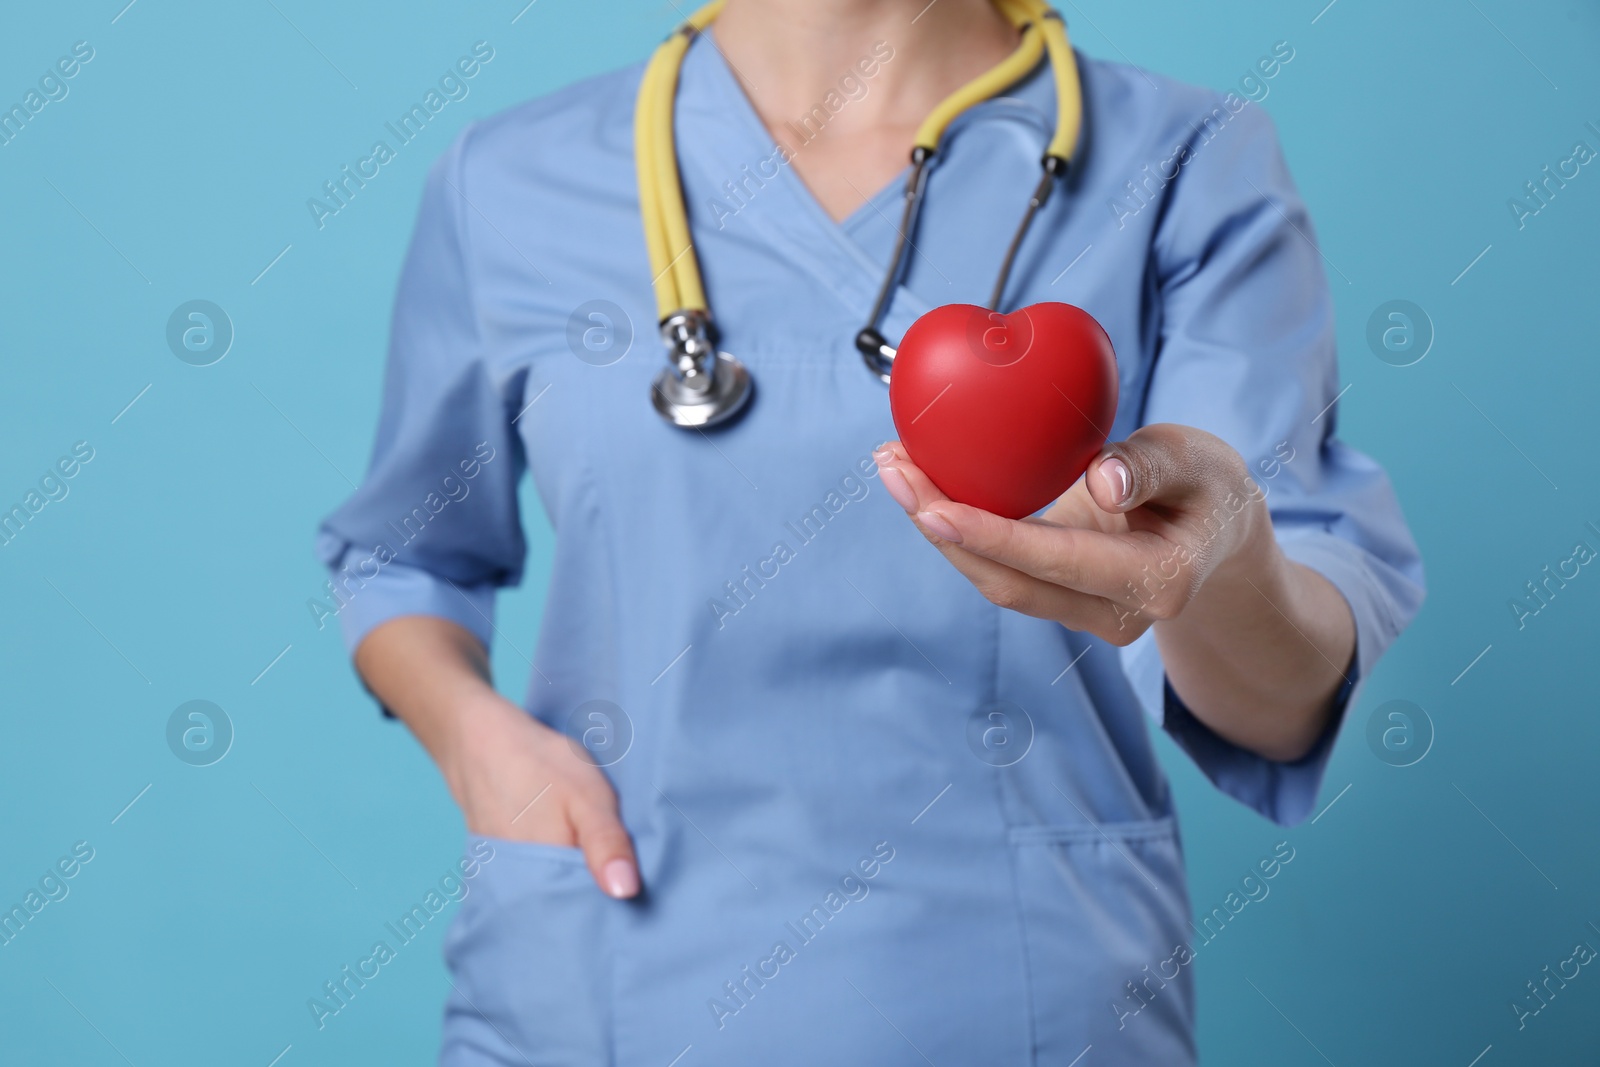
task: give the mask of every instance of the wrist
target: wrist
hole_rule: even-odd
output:
[[[449,717],[449,727],[440,751],[435,753],[435,759],[457,804],[464,802],[464,781],[482,760],[506,749],[508,735],[515,730],[526,730],[529,722],[527,714],[490,688],[462,695],[457,703],[455,713]]]
[[[1289,580],[1287,559],[1277,541],[1270,514],[1263,497],[1250,501],[1242,536],[1232,552],[1220,560],[1202,588],[1211,587],[1228,590],[1248,589],[1251,585],[1277,603]]]
[[[1272,605],[1286,605],[1293,586],[1289,561],[1278,545],[1264,501],[1257,498],[1241,516],[1239,532],[1229,551],[1213,564],[1190,601],[1176,617],[1157,623],[1156,628],[1173,636],[1180,634],[1203,645],[1222,647],[1236,630],[1236,620],[1255,617],[1263,606],[1263,597]]]

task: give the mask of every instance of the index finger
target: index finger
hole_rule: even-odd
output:
[[[958,536],[950,539],[969,552],[1047,582],[1118,602],[1125,601],[1134,582],[1144,576],[1152,576],[1153,553],[1150,546],[1140,543],[1139,535],[1114,534],[1030,519],[1014,520],[944,498],[927,506],[924,513],[933,515]]]

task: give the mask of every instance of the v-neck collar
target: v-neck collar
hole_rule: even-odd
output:
[[[740,213],[740,224],[750,223],[781,248],[791,262],[804,269],[864,321],[879,288],[888,262],[871,255],[857,239],[862,230],[881,222],[894,229],[899,226],[907,167],[842,220],[835,222],[790,164],[781,164],[776,177],[767,179]],[[680,72],[675,125],[680,171],[694,171],[702,187],[720,196],[727,182],[738,182],[748,169],[773,156],[778,147],[732,68],[709,35],[700,34],[691,42]],[[962,127],[995,113],[1006,113],[1038,126],[1046,141],[1055,119],[1055,101],[1046,59],[1004,94],[982,102],[959,115],[946,131],[946,138],[956,137]],[[898,337],[932,305],[901,285],[881,325],[887,337]],[[942,160],[934,159],[931,180]],[[691,222],[698,213],[690,202]],[[686,189],[693,179],[684,174]]]
[[[713,27],[698,36],[693,44],[709,54],[707,65],[717,81],[718,95],[726,101],[730,119],[740,128],[742,136],[752,144],[763,144],[775,149],[776,142],[741,80],[715,41]],[[784,166],[779,179],[792,186],[796,198],[807,202],[812,215],[827,225],[848,233],[857,229],[859,223],[877,217],[874,208],[881,208],[884,202],[897,202],[902,198],[904,186],[909,173],[909,165],[902,167],[890,181],[869,195],[850,214],[836,221],[789,163]]]

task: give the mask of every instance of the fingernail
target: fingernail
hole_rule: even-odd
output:
[[[919,513],[916,518],[926,528],[942,539],[950,542],[959,544],[962,540],[960,533],[948,519],[939,512],[932,510],[928,510]]]
[[[885,441],[875,448],[872,454],[875,460],[881,463],[894,459],[894,452]]]
[[[1131,478],[1129,470],[1125,463],[1115,457],[1106,459],[1100,466],[1101,473],[1112,492],[1114,503],[1121,504],[1129,498],[1131,487]]]
[[[897,503],[910,514],[916,510],[918,502],[916,496],[904,474],[898,468],[891,466],[880,466],[880,478],[886,490]]]
[[[608,862],[602,870],[602,878],[606,892],[617,899],[626,899],[635,896],[639,891],[639,879],[635,865],[627,859],[619,858]]]

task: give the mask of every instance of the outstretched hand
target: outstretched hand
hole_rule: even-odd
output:
[[[1128,440],[1109,445],[1079,480],[1042,515],[1014,521],[948,499],[912,461],[897,440],[876,453],[884,486],[926,536],[993,603],[1126,646],[1158,620],[1176,618],[1218,570],[1264,549],[1271,540],[1271,525],[1262,494],[1237,452],[1209,432],[1160,423],[1139,429]]]
[[[1292,761],[1304,755],[1321,736],[1354,660],[1356,637],[1353,613],[1339,590],[1324,575],[1288,559],[1276,541],[1264,493],[1235,449],[1210,433],[1177,424],[1154,424],[1106,447],[1076,483],[1040,516],[1015,521],[951,500],[912,462],[900,442],[889,442],[875,454],[883,484],[923,534],[993,603],[1125,646],[1154,626],[1166,676],[1192,712],[1221,736],[1270,759]]]

